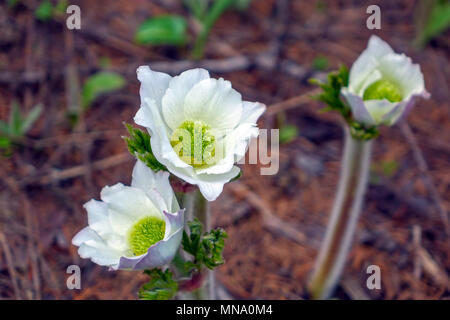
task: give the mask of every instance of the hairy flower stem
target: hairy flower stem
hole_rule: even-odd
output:
[[[210,231],[211,227],[210,218],[210,206],[208,201],[202,195],[198,189],[194,191],[195,196],[194,203],[194,216],[203,224],[205,233],[206,232]],[[215,300],[215,279],[213,270],[205,268],[201,271],[205,276],[203,286],[196,291],[198,291],[199,299],[206,300]]]
[[[195,189],[188,192],[178,194],[181,206],[186,209],[185,216],[186,221],[192,221],[195,217],[203,224],[205,233],[211,230],[210,219],[210,208],[209,203],[202,195],[198,189]],[[195,275],[196,279],[202,283],[198,286],[199,288],[192,291],[192,292],[183,294],[184,297],[188,299],[207,300],[215,299],[215,279],[213,271],[203,267],[199,274]],[[183,253],[181,253],[182,257]]]
[[[312,298],[317,299],[325,299],[330,296],[338,281],[343,269],[350,248],[356,225],[361,209],[365,192],[367,187],[371,157],[371,152],[372,140],[361,140],[353,138],[347,128],[345,131],[345,144],[337,193],[326,233],[325,239],[322,245],[313,273],[309,288]]]

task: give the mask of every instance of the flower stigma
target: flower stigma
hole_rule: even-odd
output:
[[[386,99],[391,102],[399,102],[402,100],[402,96],[401,92],[397,86],[392,82],[388,80],[383,79],[376,81],[369,86],[365,91],[363,95],[363,100],[379,100]]]
[[[188,120],[182,123],[179,128],[173,131],[170,140],[171,145],[181,160],[195,168],[205,167],[213,164],[211,160],[215,157],[216,138],[212,133],[211,128],[202,121],[198,120],[194,121]]]
[[[133,225],[130,230],[128,236],[128,240],[130,248],[133,254],[137,256],[146,253],[149,247],[156,243],[164,238],[165,232],[165,221],[155,217],[151,216],[149,217],[145,217]]]

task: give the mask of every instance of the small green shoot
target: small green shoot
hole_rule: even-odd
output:
[[[176,15],[165,15],[148,19],[140,25],[135,35],[135,41],[140,44],[147,45],[182,45],[186,43],[188,38],[187,33],[187,23],[184,17]]]
[[[17,102],[13,102],[10,113],[8,122],[0,121],[0,149],[4,149],[5,154],[9,154],[14,143],[20,143],[20,141],[27,133],[38,118],[42,111],[42,106],[40,105],[35,106],[28,114],[27,116],[23,116],[20,110],[20,108]]]
[[[110,72],[99,72],[89,77],[85,82],[82,89],[82,105],[84,110],[88,109],[98,96],[110,92],[123,88],[125,84],[125,79],[120,75],[116,73]]]
[[[450,2],[447,0],[421,0],[417,8],[416,22],[417,34],[415,41],[416,45],[423,48],[429,41],[447,30],[450,26]]]
[[[320,55],[316,57],[315,57],[312,63],[313,70],[322,71],[328,68],[329,63],[327,58],[324,56]]]

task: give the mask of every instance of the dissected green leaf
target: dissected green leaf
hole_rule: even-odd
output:
[[[181,45],[187,42],[187,32],[186,34],[187,24],[185,18],[177,15],[165,15],[148,19],[143,23],[140,26],[136,32],[135,37],[136,42],[140,44],[159,45]]]
[[[160,163],[158,161],[153,154],[150,142],[151,137],[148,133],[136,128],[129,124],[124,123],[129,133],[130,137],[123,137],[127,145],[129,152],[143,162],[150,168],[155,172],[160,171],[167,171],[166,167]]]
[[[348,106],[342,101],[340,93],[342,88],[348,86],[349,78],[349,72],[347,66],[341,66],[337,72],[332,72],[328,74],[327,81],[321,82],[315,79],[311,79],[310,82],[318,86],[322,89],[322,92],[314,97],[314,98],[327,104],[327,107],[322,111],[331,111],[331,110],[339,112],[350,127],[350,132],[354,138],[362,140],[369,140],[375,138],[379,133],[377,127],[373,126],[368,127],[358,122],[354,121],[350,107]]]
[[[196,218],[192,221],[187,223],[189,230],[189,234],[184,230],[182,241],[183,249],[194,257],[194,263],[200,270],[203,264],[206,268],[212,269],[223,264],[224,262],[223,253],[224,245],[224,241],[228,234],[222,228],[217,228],[203,234],[203,224]]]
[[[139,299],[146,300],[168,300],[174,297],[178,290],[178,284],[173,278],[172,272],[168,268],[165,272],[160,269],[153,269],[151,270],[146,270],[144,273],[150,276],[149,282],[143,285],[138,294]]]
[[[40,20],[45,22],[51,19],[53,15],[53,7],[52,3],[48,0],[43,0],[36,9],[35,12],[35,17]]]
[[[201,260],[207,268],[212,269],[225,263],[223,256],[223,250],[225,245],[224,240],[228,237],[226,232],[220,228],[216,228],[205,234],[201,242],[202,247],[201,254]]]
[[[99,95],[116,90],[121,89],[125,85],[125,81],[123,77],[117,73],[109,72],[100,72],[93,75],[88,78],[85,83],[82,90],[82,104],[84,109],[88,108]]]

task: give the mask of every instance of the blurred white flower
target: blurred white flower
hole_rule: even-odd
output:
[[[140,91],[141,101],[141,106],[134,119],[136,123],[147,128],[151,136],[151,146],[156,159],[165,166],[174,175],[191,184],[198,185],[200,191],[207,200],[212,201],[218,197],[223,189],[223,185],[238,175],[240,169],[233,164],[240,160],[245,154],[250,139],[258,136],[257,120],[265,110],[265,106],[259,103],[242,101],[241,95],[233,88],[228,80],[210,78],[209,73],[203,69],[194,69],[183,72],[179,76],[171,77],[165,73],[155,72],[145,65],[137,69],[137,75],[141,85]]]
[[[372,36],[369,41],[368,46],[354,63],[350,71],[349,86],[341,89],[341,93],[351,107],[353,116],[356,121],[369,125],[392,125],[411,110],[417,98],[428,98],[429,94],[424,87],[424,79],[419,65],[412,63],[411,59],[403,54],[396,54],[389,45],[377,36]]]
[[[84,205],[88,214],[88,226],[83,229],[73,238],[72,243],[79,247],[78,252],[82,258],[89,258],[94,262],[103,266],[108,266],[112,269],[142,269],[159,267],[168,263],[172,260],[181,242],[183,226],[183,214],[184,210],[180,210],[168,179],[169,173],[165,172],[155,173],[138,160],[133,170],[131,187],[119,183],[111,187],[107,186],[102,189],[101,194],[102,201],[91,200]]]

